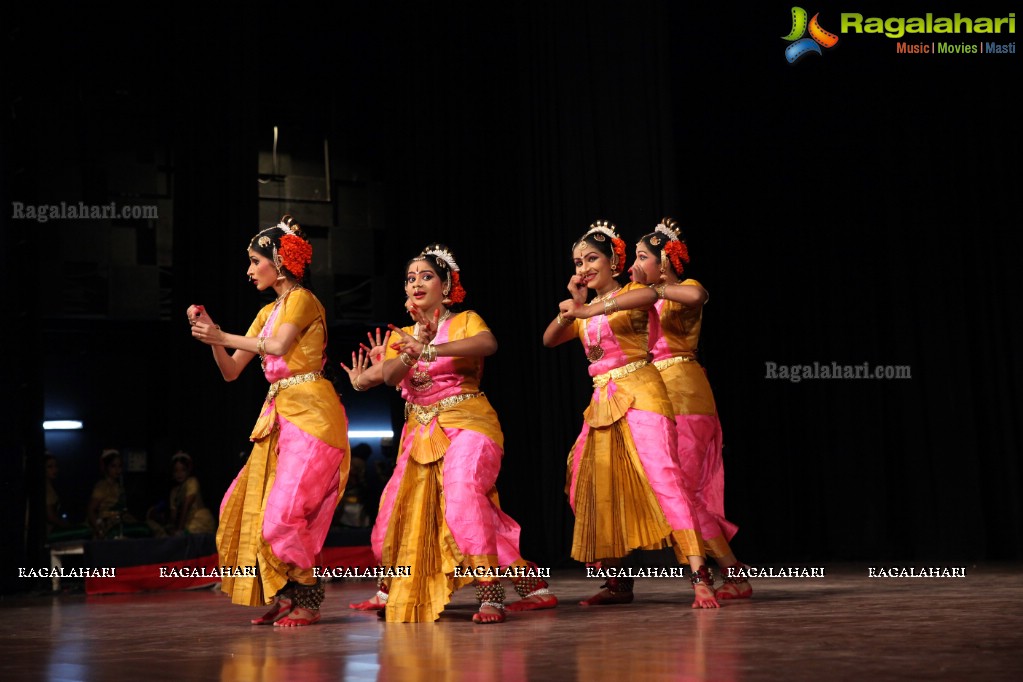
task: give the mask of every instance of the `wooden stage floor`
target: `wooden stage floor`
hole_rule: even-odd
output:
[[[372,614],[347,609],[348,602],[369,597],[376,587],[368,581],[329,584],[321,623],[307,628],[279,628],[247,624],[260,611],[231,605],[217,590],[90,597],[78,594],[8,596],[0,600],[0,680],[224,681],[413,680],[431,681],[554,680],[589,682],[596,680],[1013,680],[1023,680],[1023,566],[1016,564],[967,565],[965,578],[871,578],[865,565],[826,565],[824,578],[763,578],[754,580],[755,598],[713,610],[692,610],[689,581],[669,578],[637,580],[636,602],[625,606],[579,607],[577,601],[595,592],[601,581],[584,577],[580,571],[556,571],[552,583],[563,603],[555,610],[510,615],[505,624],[481,626],[468,622],[475,608],[471,588],[459,591],[438,623],[385,624]]]

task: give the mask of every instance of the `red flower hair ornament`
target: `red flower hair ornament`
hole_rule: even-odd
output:
[[[280,266],[286,269],[299,281],[303,278],[307,266],[312,262],[312,246],[305,240],[293,233],[286,233],[280,237],[280,247],[277,251]]]
[[[663,257],[667,256],[677,275],[681,276],[684,271],[684,264],[688,264],[690,260],[687,244],[680,239],[676,221],[666,218],[655,227],[655,233],[660,233],[666,237],[667,241],[662,249],[661,262],[663,273],[665,265]]]

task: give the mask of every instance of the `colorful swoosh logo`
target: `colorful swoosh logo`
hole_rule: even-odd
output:
[[[838,43],[838,36],[824,29],[819,22],[819,13],[815,14],[809,21],[807,11],[800,7],[792,7],[792,28],[788,35],[782,37],[782,39],[790,42],[785,51],[786,60],[793,65],[809,53],[823,54],[821,48],[832,48]],[[808,32],[810,37],[805,37]]]

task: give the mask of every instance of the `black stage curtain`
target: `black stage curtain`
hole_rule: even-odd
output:
[[[329,132],[334,150],[386,190],[384,249],[377,249],[376,269],[392,283],[393,323],[403,322],[400,281],[405,261],[432,240],[448,243],[460,260],[469,306],[481,313],[499,338],[500,350],[487,364],[484,388],[499,411],[506,436],[506,456],[499,484],[503,505],[523,526],[523,553],[550,567],[568,563],[572,518],[564,497],[565,462],[590,390],[579,346],[544,349],[540,341],[571,276],[570,244],[598,217],[615,222],[630,245],[667,213],[682,222],[693,258],[692,273],[710,290],[701,349],[724,425],[728,514],[741,528],[733,547],[746,562],[1018,559],[1023,554],[1021,449],[1021,330],[1018,211],[1020,134],[1006,94],[1019,75],[1018,60],[900,59],[850,36],[831,53],[790,66],[782,56],[790,6],[759,7],[712,20],[677,2],[563,4],[528,2],[503,6],[344,8],[347,19],[212,11],[201,23],[175,18],[163,40],[178,182],[175,209],[175,310],[202,296],[236,328],[245,328],[255,309],[236,256],[256,223],[256,136],[281,121]],[[181,409],[174,416],[191,439],[206,439],[224,453],[247,434],[261,395],[259,376],[226,388],[180,330],[156,342],[164,377],[153,381]],[[909,365],[910,380],[790,381],[766,378],[770,367],[802,365]]]

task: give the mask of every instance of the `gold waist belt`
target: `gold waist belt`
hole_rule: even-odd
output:
[[[405,418],[408,419],[410,413],[414,413],[417,420],[424,425],[428,425],[439,413],[452,407],[468,399],[485,396],[483,392],[477,392],[473,393],[465,393],[452,396],[428,405],[422,405],[410,402],[406,402],[405,407]]]
[[[649,364],[648,360],[639,360],[611,370],[605,373],[593,376],[593,386],[596,388],[601,388],[605,386],[612,380],[618,380],[632,373]]]
[[[266,400],[272,400],[281,391],[287,388],[303,383],[320,379],[323,375],[322,371],[316,371],[285,378],[272,383],[269,388]]]
[[[682,363],[698,362],[695,356],[678,356],[669,358],[652,362],[659,371],[662,371],[674,365]]]

